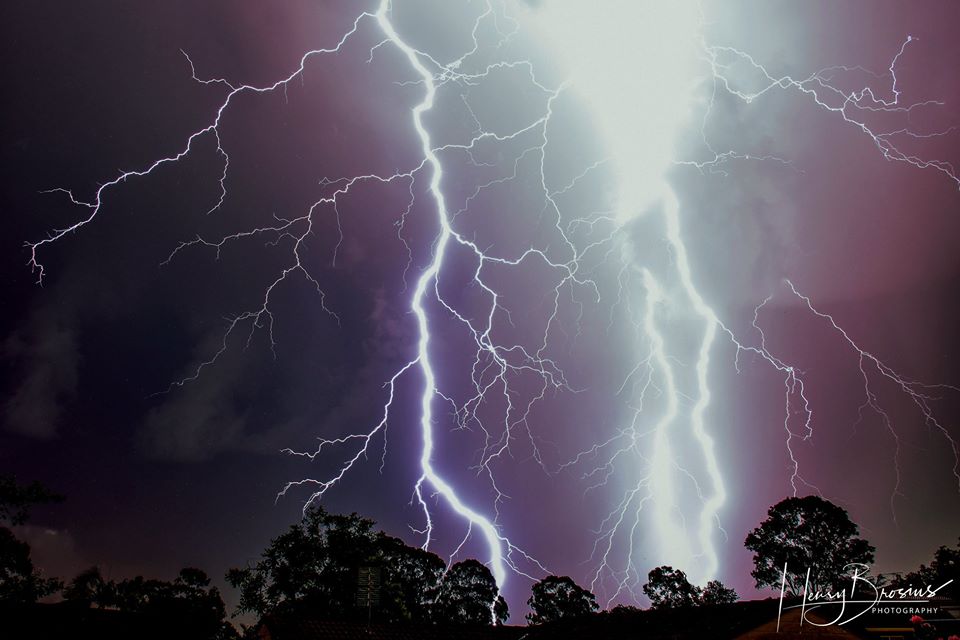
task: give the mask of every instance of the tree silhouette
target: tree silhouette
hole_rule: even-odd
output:
[[[135,612],[142,612],[148,610],[166,597],[169,584],[157,579],[147,579],[142,576],[122,580],[114,585],[114,604],[120,611]]]
[[[874,558],[874,547],[859,536],[859,529],[843,508],[817,496],[790,497],[771,507],[765,520],[746,537],[745,548],[754,552],[754,569],[751,573],[758,588],[766,586],[779,590],[785,574],[785,588],[792,596],[798,596],[805,584],[809,568],[809,590],[838,589],[844,582],[848,563],[870,564]]]
[[[225,579],[241,592],[237,612],[250,612],[259,616],[305,612],[312,616],[330,619],[365,619],[369,616],[381,621],[412,621],[486,625],[507,620],[508,609],[489,570],[475,559],[458,563],[447,572],[444,561],[434,554],[407,546],[400,540],[375,531],[374,522],[354,514],[348,516],[328,514],[322,507],[311,507],[304,513],[304,518],[272,541],[253,565],[229,570]],[[376,606],[369,609],[357,601],[360,569],[378,569],[381,577]]]
[[[181,570],[175,580],[168,587],[163,589],[161,598],[155,609],[161,614],[165,611],[175,612],[192,621],[192,628],[203,637],[221,640],[230,639],[236,637],[236,631],[226,620],[226,608],[218,588],[211,586],[209,577],[200,569],[187,567]]]
[[[642,611],[638,606],[618,604],[612,609],[608,611],[611,616],[623,617],[634,616]]]
[[[891,581],[891,588],[900,588],[929,586],[936,589],[949,582],[946,587],[938,591],[938,595],[944,596],[953,600],[960,599],[960,539],[956,548],[952,549],[942,545],[935,551],[933,559],[930,565],[922,565],[916,570],[903,575],[897,575]]]
[[[714,580],[707,583],[707,585],[703,588],[700,599],[700,603],[705,605],[726,604],[732,603],[737,601],[739,597],[735,590],[724,585],[718,580]]]
[[[526,617],[530,624],[543,624],[566,618],[574,618],[586,616],[596,611],[598,607],[594,594],[576,584],[571,578],[566,576],[560,577],[552,575],[537,582],[532,588],[532,594],[527,602],[532,611]]]
[[[95,605],[100,608],[115,606],[117,601],[116,586],[113,582],[109,582],[104,579],[98,567],[92,567],[77,575],[63,591],[64,600],[86,603],[88,606]]]
[[[700,603],[701,591],[697,586],[691,584],[683,571],[666,565],[652,569],[648,575],[648,582],[643,586],[643,590],[650,600],[653,609],[680,608],[694,606]]]
[[[347,516],[328,514],[322,507],[310,507],[301,520],[271,542],[254,565],[243,569],[230,569],[226,576],[227,583],[240,590],[239,612],[251,612],[263,617],[266,613],[290,610],[303,606],[320,616],[342,618],[358,613],[355,598],[356,578],[360,567],[376,562],[378,554],[378,536],[373,530],[374,522],[354,514]]]
[[[140,576],[115,583],[104,579],[98,568],[93,567],[77,575],[64,591],[64,598],[71,601],[112,608],[125,612],[142,614],[157,619],[175,619],[190,627],[190,637],[203,638],[213,640],[231,640],[237,637],[236,631],[226,620],[226,609],[218,589],[210,586],[210,579],[204,571],[194,568],[183,568],[173,582],[144,578]]]
[[[34,482],[29,485],[18,485],[13,475],[0,475],[0,602],[18,604],[32,603],[59,590],[62,586],[61,582],[55,579],[46,579],[33,565],[28,544],[17,539],[12,530],[5,525],[14,526],[24,524],[29,517],[31,506],[62,501],[62,497],[52,492],[41,484]]]
[[[63,502],[64,497],[53,492],[41,484],[35,481],[28,485],[19,485],[14,475],[4,474],[0,476],[0,521],[5,522],[12,526],[24,524],[28,520],[31,507],[38,505]]]
[[[408,546],[398,539],[384,536],[379,541],[384,571],[384,595],[381,615],[387,621],[398,621],[405,620],[423,622],[430,621],[432,608],[439,593],[441,583],[446,567],[444,561],[437,555],[421,549]]]
[[[443,577],[434,610],[434,619],[439,622],[451,624],[488,625],[494,622],[501,624],[509,617],[506,601],[501,597],[495,580],[488,568],[477,560],[469,559],[453,565]]]
[[[9,528],[0,527],[0,602],[12,604],[25,604],[35,602],[41,598],[54,593],[62,587],[62,583],[54,579],[46,579],[35,569],[30,556],[30,549],[28,544],[17,539]]]

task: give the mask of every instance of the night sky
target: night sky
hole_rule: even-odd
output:
[[[301,217],[336,188],[322,180],[410,172],[424,159],[410,118],[425,89],[409,63],[389,43],[369,18],[336,54],[310,57],[302,74],[276,92],[237,94],[221,117],[218,134],[230,160],[220,207],[223,160],[211,133],[197,138],[184,158],[108,188],[94,221],[38,251],[46,272],[40,287],[26,246],[88,215],[56,187],[89,201],[101,183],[184,150],[188,136],[212,123],[230,88],[193,81],[186,51],[201,77],[263,87],[292,74],[306,51],[335,45],[365,7],[362,2],[14,2],[0,8],[4,84],[0,350],[0,471],[42,482],[67,496],[66,503],[40,510],[21,533],[46,573],[68,577],[95,563],[114,579],[140,574],[170,579],[181,566],[199,566],[215,577],[253,557],[297,516],[316,487],[284,485],[305,478],[329,480],[356,451],[356,440],[326,449],[312,461],[280,450],[315,451],[318,440],[366,432],[382,419],[390,378],[417,355],[418,328],[409,303],[417,280],[430,263],[439,228],[425,168],[411,179],[361,182],[334,206],[322,205],[286,234],[263,230],[216,247],[198,244]],[[814,430],[808,439],[795,394],[788,426],[802,477],[797,493],[817,491],[847,509],[877,550],[877,570],[910,570],[960,534],[960,482],[951,437],[960,440],[960,390],[946,386],[921,387],[935,422],[926,419],[909,394],[866,362],[871,390],[890,422],[867,405],[857,351],[789,289],[788,280],[863,349],[908,381],[959,386],[960,192],[950,166],[922,168],[886,159],[868,135],[798,90],[777,88],[748,103],[716,86],[699,65],[665,176],[679,202],[681,229],[697,289],[741,344],[759,345],[756,315],[770,353],[802,372]],[[607,468],[600,445],[630,426],[640,395],[633,371],[648,352],[636,321],[644,315],[643,267],[665,282],[667,299],[676,294],[676,252],[666,240],[661,203],[647,203],[613,234],[610,226],[624,182],[592,101],[574,88],[555,100],[545,147],[542,126],[510,139],[443,155],[445,194],[456,232],[492,256],[513,258],[532,248],[554,261],[565,260],[561,228],[583,254],[579,275],[594,284],[559,284],[558,270],[535,257],[516,265],[486,264],[482,277],[500,296],[491,340],[536,352],[556,366],[567,385],[541,387],[542,376],[516,371],[508,397],[497,386],[461,425],[450,407],[469,402],[477,349],[463,323],[431,293],[424,304],[432,323],[431,358],[443,397],[434,400],[435,465],[475,510],[499,522],[500,532],[550,570],[589,585],[598,572],[597,531],[650,465],[642,447]],[[918,158],[957,162],[960,118],[960,6],[951,2],[765,2],[703,3],[703,43],[746,51],[774,75],[801,78],[837,64],[849,67],[824,76],[847,92],[868,85],[890,100],[890,62],[911,35],[895,70],[903,104],[926,103],[909,111],[867,114],[877,131],[911,127],[897,142]],[[785,376],[720,333],[710,352],[711,400],[705,414],[727,493],[715,532],[720,578],[744,595],[754,595],[743,538],[773,503],[794,492],[784,424]],[[553,33],[526,30],[552,3],[506,4],[522,28],[512,37],[509,19],[473,28],[484,2],[397,2],[394,17],[400,35],[445,64],[482,45],[459,71],[470,74],[502,60],[530,60],[544,86],[555,87],[597,41],[593,28],[619,22],[597,2],[597,20]],[[358,511],[412,544],[422,544],[423,512],[412,498],[419,471],[421,374],[414,368],[397,380],[386,430],[370,440],[369,451],[320,502],[334,512]],[[481,81],[443,84],[425,122],[436,145],[465,144],[482,129],[506,135],[542,118],[549,96],[521,69],[508,69]],[[640,114],[636,131],[662,132],[651,111],[666,98],[650,65],[673,63],[626,48],[606,72],[623,75],[623,112]],[[473,279],[477,259],[460,244],[451,248],[435,291],[463,318],[479,324],[489,312],[489,295]],[[696,329],[687,306],[666,302],[658,319],[682,384],[681,414],[689,414]],[[427,488],[436,533],[431,548],[446,558],[467,534],[464,521]],[[636,571],[663,564],[646,511],[634,535]],[[294,254],[292,233],[303,237],[300,261],[315,283],[296,271],[273,288],[258,328],[240,315],[257,311]],[[638,428],[649,431],[665,406],[664,381],[655,373]],[[690,446],[681,415],[676,455],[707,489],[701,454]],[[511,573],[505,590],[517,621],[531,582]],[[475,531],[459,556],[488,559],[484,541]],[[747,92],[763,84],[735,65],[728,70]],[[605,604],[619,580],[603,574],[595,586]],[[706,142],[737,157],[712,165]],[[613,545],[614,563],[625,563],[628,535]],[[545,205],[541,177],[556,197],[559,214]],[[519,562],[523,571],[542,578],[534,562]],[[491,460],[491,442],[511,445]]]

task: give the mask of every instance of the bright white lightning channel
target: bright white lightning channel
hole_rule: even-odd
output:
[[[698,73],[700,16],[696,3],[619,0],[598,6],[583,2],[549,2],[536,12],[543,35],[563,59],[571,76],[571,86],[586,104],[611,158],[619,189],[615,206],[619,223],[628,233],[631,221],[650,212],[661,212],[676,271],[670,278],[679,281],[679,296],[685,298],[686,312],[698,318],[702,328],[695,362],[696,380],[693,389],[682,388],[674,371],[675,363],[658,328],[657,307],[668,303],[677,312],[677,292],[669,301],[652,271],[642,268],[643,293],[649,298],[640,328],[645,344],[633,345],[639,361],[651,348],[665,398],[664,413],[655,424],[648,472],[628,494],[638,496],[648,492],[641,504],[651,502],[657,562],[685,569],[696,582],[705,582],[715,577],[719,564],[713,541],[718,513],[727,495],[705,416],[710,400],[708,377],[710,351],[717,332],[717,316],[696,288],[680,226],[679,203],[664,176],[675,161],[675,139],[689,119],[695,90],[703,77]],[[709,487],[695,481],[699,505],[682,505],[677,484],[695,478],[673,451],[672,441],[694,438],[702,455]],[[634,256],[628,247],[624,254],[629,269],[638,269],[643,256]],[[686,524],[692,511],[696,527],[691,535]],[[628,586],[622,581],[614,597]],[[601,558],[604,565],[609,562],[608,553]],[[692,407],[684,399],[694,397]],[[634,556],[631,539],[628,554]]]
[[[433,404],[437,399],[437,385],[429,354],[430,331],[428,318],[424,306],[425,297],[438,276],[452,234],[444,195],[441,190],[442,166],[431,144],[430,136],[423,124],[423,114],[433,107],[436,91],[433,74],[424,66],[420,53],[407,44],[397,33],[388,16],[391,0],[383,0],[377,12],[377,19],[387,38],[399,48],[422,79],[425,90],[424,100],[413,109],[413,123],[422,144],[422,151],[432,171],[428,188],[435,202],[441,232],[437,239],[432,261],[418,278],[411,305],[416,316],[419,330],[418,361],[425,383],[421,403],[420,423],[423,440],[420,462],[423,475],[415,487],[416,495],[427,518],[428,533],[432,526],[429,510],[423,496],[423,485],[425,481],[442,495],[456,512],[482,533],[487,543],[493,575],[502,590],[507,579],[500,536],[490,520],[467,506],[461,501],[456,492],[433,468],[434,445],[433,434]]]

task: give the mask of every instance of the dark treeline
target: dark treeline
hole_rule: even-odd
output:
[[[448,567],[438,555],[413,547],[374,529],[374,522],[356,515],[333,515],[318,507],[311,507],[304,513],[304,518],[272,541],[256,562],[245,568],[231,569],[226,577],[228,583],[240,591],[238,611],[253,613],[260,617],[308,611],[311,615],[327,619],[370,620],[385,622],[424,622],[483,625],[504,622],[510,614],[488,567],[475,560],[465,560]]]
[[[260,621],[301,616],[317,620],[474,627],[505,624],[510,612],[488,567],[472,558],[448,566],[438,555],[409,545],[376,529],[374,522],[356,514],[338,515],[313,506],[305,511],[303,519],[272,540],[256,561],[228,572],[225,581],[240,594],[235,616],[248,613]],[[16,538],[12,527],[26,523],[32,506],[59,502],[63,498],[38,484],[19,485],[13,477],[0,476],[0,607],[31,607],[39,600],[53,596],[86,609],[121,612],[153,620],[172,619],[187,621],[194,637],[217,640],[256,636],[256,628],[232,625],[221,594],[201,569],[183,568],[172,582],[138,577],[118,581],[106,580],[96,566],[67,581],[42,575],[33,565],[28,544]],[[875,552],[845,511],[820,497],[787,498],[769,509],[767,518],[746,536],[745,547],[753,552],[755,586],[779,591],[784,583],[788,597],[800,595],[802,588],[838,590],[844,588],[849,563],[870,564]],[[567,576],[548,576],[532,585],[527,622],[540,628],[595,616],[624,616],[641,610],[621,605],[608,612],[599,612],[595,595]],[[652,568],[642,589],[655,612],[728,604],[738,601],[736,592],[715,580],[702,587],[690,583],[682,569],[664,566]],[[905,575],[879,576],[880,583],[891,587],[954,582],[942,595],[960,597],[960,544],[956,550],[941,546],[931,563]]]

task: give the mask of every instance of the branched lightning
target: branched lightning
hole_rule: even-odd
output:
[[[417,369],[423,378],[420,423],[422,446],[419,461],[422,474],[412,490],[424,514],[424,548],[433,539],[434,521],[428,499],[437,495],[467,523],[467,534],[480,533],[489,551],[489,564],[498,583],[503,586],[509,569],[526,576],[530,570],[547,571],[539,561],[509,541],[497,523],[498,505],[507,497],[497,486],[493,465],[509,452],[511,442],[522,428],[536,451],[536,439],[527,421],[533,407],[549,390],[570,388],[559,365],[544,354],[564,286],[595,288],[592,282],[577,275],[577,253],[557,221],[556,228],[569,254],[566,259],[553,259],[546,250],[533,247],[515,256],[498,256],[454,230],[453,223],[484,189],[516,178],[520,164],[538,153],[542,167],[551,103],[561,92],[539,84],[528,61],[494,63],[471,73],[462,70],[480,47],[477,31],[485,19],[493,22],[502,42],[511,35],[500,30],[498,14],[489,2],[477,19],[471,49],[447,64],[405,42],[391,22],[391,1],[383,0],[376,11],[361,13],[334,46],[306,52],[295,71],[278,82],[264,86],[236,84],[222,78],[198,78],[192,59],[184,52],[193,79],[205,85],[218,85],[229,89],[212,122],[191,134],[180,152],[153,162],[146,169],[126,171],[100,186],[90,202],[78,200],[69,189],[54,189],[89,210],[88,215],[69,227],[55,230],[45,239],[29,244],[31,266],[41,282],[46,274],[38,258],[39,250],[95,221],[111,188],[129,180],[149,176],[164,165],[176,163],[191,153],[200,137],[212,136],[222,162],[218,198],[208,213],[218,211],[227,199],[230,157],[220,138],[220,122],[236,96],[245,93],[268,93],[282,89],[302,75],[309,60],[319,55],[338,53],[365,25],[376,26],[383,36],[369,51],[368,63],[379,52],[393,46],[415,72],[416,80],[400,82],[423,88],[423,99],[411,111],[411,121],[421,145],[422,160],[416,167],[389,175],[372,174],[320,181],[330,191],[312,204],[302,215],[291,218],[275,217],[275,223],[211,239],[200,236],[176,245],[161,267],[191,249],[208,249],[218,260],[225,245],[256,237],[273,245],[290,242],[290,261],[264,290],[261,305],[229,317],[219,348],[182,378],[172,383],[167,392],[195,381],[229,349],[232,335],[246,326],[248,345],[258,328],[266,331],[272,348],[276,343],[272,295],[280,284],[297,274],[311,284],[319,296],[323,308],[339,325],[340,317],[326,305],[326,295],[319,281],[309,272],[302,251],[320,210],[333,211],[340,235],[331,260],[335,263],[342,236],[339,205],[354,189],[370,183],[407,183],[410,199],[398,222],[398,236],[408,250],[404,278],[412,263],[412,252],[401,231],[414,205],[414,184],[425,180],[435,210],[439,231],[433,242],[431,262],[419,273],[409,301],[419,332],[416,357],[403,365],[385,384],[387,394],[380,421],[367,431],[321,440],[314,451],[283,450],[290,454],[315,459],[329,449],[346,446],[355,447],[337,473],[323,480],[305,479],[287,483],[280,495],[297,486],[313,486],[308,505],[339,484],[360,460],[365,459],[376,436],[385,438],[381,469],[386,455],[386,432],[399,378]],[[467,142],[435,147],[422,117],[433,108],[438,89],[449,84],[472,86],[494,72],[519,69],[547,98],[546,115],[515,131],[500,133],[479,129]],[[534,350],[521,344],[499,344],[492,336],[498,322],[509,321],[510,311],[501,305],[498,292],[487,282],[483,271],[493,265],[510,267],[538,259],[558,273],[553,311],[541,343]],[[475,425],[483,430],[486,441],[476,469],[487,477],[495,495],[492,518],[465,503],[450,482],[435,469],[435,412],[438,401],[450,404],[460,428]],[[481,144],[509,142],[526,137],[534,140],[515,160],[513,173],[481,185],[458,212],[449,213],[442,188],[443,174],[442,153],[463,153],[476,165],[472,154]],[[441,391],[431,359],[431,320],[425,307],[430,298],[437,302],[470,333],[477,347],[471,374],[475,393],[460,403]],[[455,243],[472,251],[477,259],[474,281],[489,297],[488,314],[480,320],[468,319],[445,300],[440,287],[441,273],[449,246]],[[489,428],[476,412],[479,406],[497,392],[507,401],[499,431]],[[531,373],[541,380],[540,391],[517,405],[512,378]],[[545,211],[555,194],[545,193]]]
[[[956,131],[955,125],[940,131],[917,132],[910,121],[911,114],[922,109],[945,106],[940,100],[903,101],[902,91],[898,88],[897,65],[911,43],[918,39],[908,35],[892,58],[885,74],[873,72],[860,66],[831,65],[799,80],[788,75],[776,76],[746,52],[732,47],[704,45],[705,58],[709,63],[714,92],[720,87],[729,94],[749,104],[776,90],[795,90],[812,99],[817,107],[837,116],[844,122],[868,137],[886,160],[905,163],[920,169],[939,171],[960,189],[960,181],[951,162],[926,157],[901,149],[902,141],[944,137]],[[867,409],[878,416],[894,443],[893,464],[895,478],[890,497],[891,513],[896,520],[895,499],[901,495],[900,438],[889,413],[883,407],[871,383],[871,376],[881,376],[898,388],[917,407],[925,424],[940,433],[947,443],[954,457],[953,472],[960,486],[958,467],[960,455],[954,438],[933,412],[929,391],[935,389],[957,391],[953,385],[925,384],[903,376],[872,353],[860,347],[832,316],[817,309],[809,298],[798,290],[792,281],[785,280],[786,287],[811,313],[827,322],[856,357],[863,384],[863,402],[859,408],[860,418]],[[765,333],[759,323],[759,312],[771,300],[769,296],[755,310],[752,325],[760,337],[759,345],[745,346],[727,327],[722,327],[736,346],[738,360],[741,352],[750,352],[760,357],[783,375],[786,399],[784,425],[787,449],[792,467],[790,482],[795,496],[802,485],[819,493],[819,489],[803,478],[792,445],[795,436],[807,441],[813,437],[813,414],[810,401],[805,392],[804,373],[797,367],[786,363],[768,350]],[[843,74],[868,76],[872,81],[889,80],[888,97],[868,84],[856,90],[844,90],[837,83]],[[732,158],[750,158],[749,154],[714,153],[714,158],[694,163],[698,168],[711,167]],[[905,124],[892,127],[872,123],[870,117],[882,114],[903,117]],[[795,414],[800,414],[802,426],[798,435],[791,426]],[[756,82],[758,77],[760,87],[752,90],[742,89],[739,83]],[[746,71],[736,71],[735,63],[745,63]]]
[[[706,416],[710,401],[710,354],[718,334],[727,338],[735,347],[734,366],[739,373],[743,353],[753,355],[782,375],[785,401],[783,425],[792,492],[821,490],[802,475],[795,441],[810,441],[814,435],[814,414],[803,370],[771,352],[759,317],[772,295],[756,306],[752,324],[760,342],[745,341],[720,320],[697,287],[682,234],[678,198],[664,181],[658,200],[663,213],[664,234],[671,250],[672,274],[662,276],[679,282],[668,293],[648,267],[630,267],[635,258],[629,256],[618,277],[617,307],[630,298],[631,272],[639,268],[646,300],[641,313],[629,309],[638,337],[640,356],[618,391],[627,394],[632,420],[608,439],[576,454],[562,469],[600,460],[582,474],[591,489],[607,485],[618,469],[634,467],[633,480],[599,527],[592,555],[598,560],[590,587],[606,591],[608,605],[627,593],[635,597],[645,577],[636,547],[643,509],[650,509],[659,550],[645,565],[671,563],[690,571],[701,584],[716,574],[718,563],[713,539],[714,529],[726,535],[719,523],[719,512],[728,496]],[[847,92],[832,82],[841,73],[863,72],[875,80],[885,77],[857,67],[834,66],[800,80],[772,75],[749,54],[734,48],[711,46],[700,40],[700,58],[706,62],[708,92],[700,124],[705,157],[697,160],[672,159],[674,166],[691,166],[700,171],[728,175],[727,165],[740,161],[771,162],[796,169],[790,160],[763,152],[716,149],[705,133],[719,90],[750,103],[775,89],[796,89],[870,138],[885,159],[941,172],[960,187],[951,163],[903,151],[900,140],[946,136],[956,128],[922,134],[906,125],[884,130],[869,121],[877,113],[906,116],[923,108],[941,106],[943,102],[932,100],[905,103],[897,83],[896,67],[908,44],[916,40],[908,36],[889,65],[890,97],[886,99],[870,86]],[[856,357],[863,382],[863,401],[858,412],[874,411],[893,440],[894,483],[890,498],[891,513],[896,521],[895,499],[901,495],[900,436],[875,391],[871,378],[880,376],[900,389],[918,409],[925,423],[945,439],[954,457],[953,474],[957,477],[958,448],[953,436],[932,410],[932,390],[958,390],[950,385],[927,385],[905,377],[858,345],[831,315],[821,312],[788,280],[789,291],[814,315],[829,322]],[[671,305],[673,318],[684,305],[699,321],[698,347],[689,364],[695,371],[695,383],[680,388],[677,368],[689,365],[670,355],[656,310]],[[692,464],[672,449],[672,443],[686,439],[677,422],[686,423],[702,457]],[[750,71],[764,80],[762,88],[750,91],[737,88],[744,75],[729,59],[747,61]],[[684,509],[678,482],[688,484],[698,500],[697,507]],[[591,85],[598,111],[612,100],[598,84]],[[659,417],[651,421],[643,419],[651,401],[659,402]],[[630,131],[630,123],[616,119],[617,133]],[[625,7],[620,7],[622,20],[635,24]],[[697,519],[691,534],[686,513]],[[637,138],[631,142],[639,147],[645,141]],[[629,166],[632,160],[619,158],[620,163]]]
[[[860,72],[874,79],[884,79],[881,75],[858,66],[830,66],[798,79],[788,75],[777,76],[771,73],[751,55],[734,47],[704,45],[705,56],[711,67],[713,80],[729,94],[749,104],[776,90],[795,90],[811,98],[818,107],[839,116],[843,121],[868,136],[884,158],[890,161],[907,163],[921,169],[928,169],[940,172],[960,188],[960,179],[950,161],[924,157],[902,149],[902,141],[943,137],[956,130],[956,126],[937,131],[924,132],[916,131],[909,122],[910,115],[925,108],[945,106],[940,100],[903,101],[896,73],[896,65],[910,44],[918,40],[908,35],[891,61],[886,74],[890,83],[887,98],[868,84],[857,90],[845,90],[837,84],[838,76]],[[879,114],[892,114],[904,117],[906,123],[892,128],[871,123],[871,117]],[[750,155],[729,152],[716,155],[705,164],[715,165],[731,157],[746,157]],[[752,90],[741,88],[740,82],[756,82],[758,78],[760,87]],[[733,63],[745,65],[747,70],[738,73]]]
[[[491,570],[502,589],[510,571],[529,578],[548,572],[545,565],[510,539],[501,520],[501,506],[510,498],[498,480],[497,467],[509,463],[521,441],[543,472],[554,474],[581,468],[587,494],[605,486],[618,496],[594,533],[592,587],[604,591],[607,604],[627,596],[637,599],[647,568],[669,563],[688,571],[697,583],[711,579],[721,570],[715,539],[728,493],[717,443],[724,431],[710,419],[712,358],[720,340],[733,345],[735,370],[748,355],[770,367],[783,381],[785,446],[791,491],[820,490],[802,474],[795,443],[813,439],[815,420],[804,372],[770,347],[760,318],[772,295],[754,308],[751,340],[730,329],[698,287],[694,261],[684,240],[680,199],[665,177],[670,166],[727,174],[730,163],[753,160],[793,166],[791,160],[763,152],[716,149],[705,133],[719,91],[751,104],[774,90],[797,91],[868,137],[886,159],[940,172],[960,188],[960,180],[948,161],[924,158],[905,149],[902,141],[944,136],[953,131],[917,132],[906,126],[885,130],[870,120],[877,113],[900,115],[943,104],[932,100],[904,102],[895,67],[915,39],[907,36],[883,77],[858,67],[834,66],[800,79],[773,74],[743,50],[702,42],[696,13],[660,11],[645,17],[657,30],[664,19],[700,63],[699,67],[655,70],[666,76],[692,74],[676,81],[674,104],[664,95],[652,120],[661,135],[647,158],[642,115],[613,99],[624,83],[646,92],[645,80],[623,79],[609,59],[612,54],[656,67],[676,52],[655,57],[666,38],[643,43],[630,26],[592,35],[597,58],[584,55],[568,80],[545,84],[533,60],[520,57],[484,63],[482,54],[499,51],[518,34],[524,21],[493,0],[484,1],[462,54],[446,63],[404,38],[393,23],[394,0],[382,0],[376,10],[360,13],[333,46],[305,52],[294,72],[272,84],[257,86],[198,76],[193,60],[184,52],[193,80],[227,91],[212,120],[190,134],[178,152],[103,182],[87,201],[65,188],[51,189],[87,211],[78,221],[28,245],[29,265],[41,283],[46,275],[39,252],[97,220],[114,186],[145,177],[194,153],[199,139],[212,138],[220,167],[216,199],[206,213],[221,211],[229,201],[230,156],[221,139],[221,120],[237,96],[285,91],[315,57],[341,54],[349,41],[370,31],[376,41],[367,56],[398,55],[414,76],[397,82],[423,92],[409,114],[419,147],[417,163],[388,175],[374,173],[321,180],[323,195],[299,215],[213,238],[198,236],[174,246],[163,266],[189,251],[209,251],[217,260],[225,246],[254,238],[287,249],[287,257],[254,306],[229,316],[217,349],[166,389],[171,392],[198,379],[231,348],[233,334],[246,332],[247,346],[259,329],[276,345],[273,296],[280,284],[299,277],[319,296],[321,307],[336,326],[342,322],[304,254],[318,214],[332,213],[339,234],[329,261],[335,265],[343,238],[341,210],[354,191],[374,184],[403,184],[410,198],[399,207],[396,236],[407,252],[402,279],[417,330],[415,353],[386,379],[380,419],[368,428],[335,437],[321,437],[313,450],[286,448],[283,452],[312,461],[333,451],[348,450],[343,463],[328,477],[289,481],[279,494],[305,486],[311,504],[339,485],[381,444],[380,470],[386,465],[388,428],[401,380],[419,375],[419,473],[411,492],[424,520],[415,530],[426,549],[436,538],[436,511],[441,503],[463,522],[464,536],[449,557],[454,558],[474,535],[483,543]],[[533,419],[535,407],[553,393],[578,392],[552,348],[566,304],[574,309],[578,333],[586,304],[608,305],[611,340],[622,330],[631,365],[616,394],[625,407],[625,426],[560,462],[549,459]],[[900,437],[875,388],[878,377],[898,388],[916,407],[926,425],[944,437],[954,456],[953,472],[960,488],[960,449],[947,427],[933,412],[933,389],[960,391],[949,385],[926,385],[901,375],[864,347],[787,279],[788,294],[829,327],[857,360],[865,394],[859,412],[874,411],[893,440],[896,474],[890,508],[901,491]],[[533,174],[550,238],[510,254],[481,244],[460,226],[486,192]],[[595,136],[604,140],[610,157],[586,163],[558,188],[547,167],[555,109],[561,99],[584,101],[597,121]],[[547,317],[533,344],[505,337],[502,328],[514,322],[492,271],[535,264],[551,273]],[[541,114],[506,132],[484,124],[472,108],[467,91],[500,74],[516,74],[543,100]],[[471,470],[482,478],[492,497],[489,504],[472,504],[438,468],[437,428],[478,430],[484,440]],[[471,345],[468,393],[450,387],[438,375],[436,325],[443,320],[463,330]],[[444,90],[456,93],[475,128],[464,140],[437,144],[425,120]],[[700,125],[706,156],[692,160],[673,157],[672,141],[696,84],[709,86]],[[621,194],[614,204],[580,217],[567,215],[561,202],[592,174],[613,174]],[[483,293],[483,314],[468,314],[444,293],[444,278],[453,250],[472,256],[471,284]],[[428,264],[418,266],[404,228],[425,190],[436,228]],[[636,225],[655,217],[670,260],[667,268],[646,264],[634,245]],[[445,183],[452,162],[493,172],[456,203]],[[890,80],[889,98],[869,86],[853,91],[841,89],[836,76],[857,73]],[[615,271],[615,299],[603,300],[605,268]],[[496,145],[508,159],[494,164],[480,159],[483,150]],[[504,407],[493,420],[482,411],[496,400]],[[652,531],[651,553],[641,553],[640,538]],[[612,13],[611,21],[633,26],[632,15]],[[684,326],[684,341],[678,341],[673,323]],[[621,2],[621,11],[635,11],[635,5]],[[760,88],[741,88],[759,78]]]

